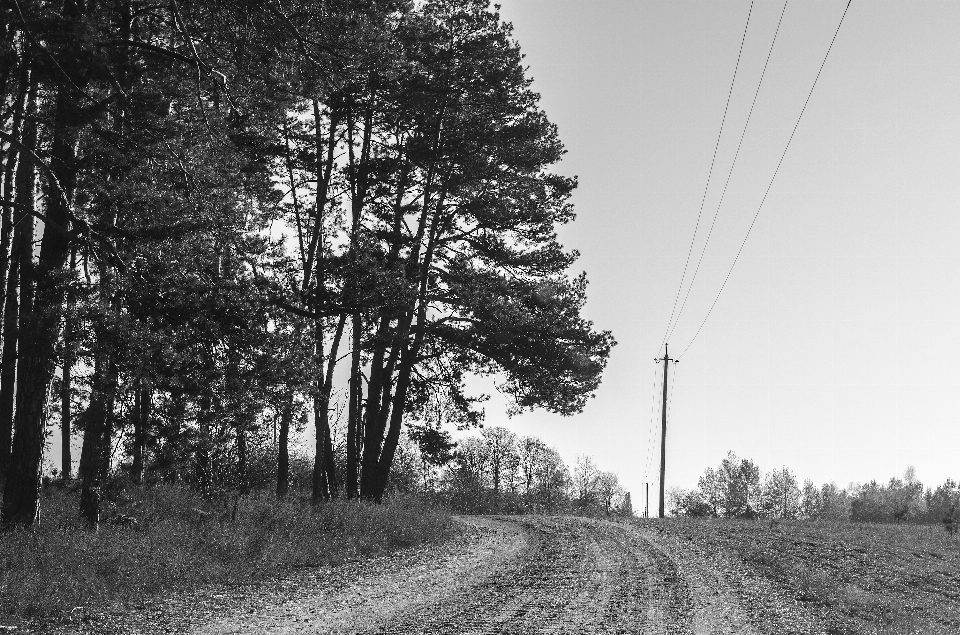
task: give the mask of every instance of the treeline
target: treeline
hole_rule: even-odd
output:
[[[516,411],[539,406],[565,415],[580,411],[598,385],[614,338],[580,317],[587,279],[567,273],[577,256],[557,243],[556,227],[574,218],[569,198],[576,181],[550,172],[564,151],[525,74],[519,47],[487,0],[171,1],[22,0],[3,4],[0,37],[0,281],[4,289],[0,391],[0,479],[4,479],[2,525],[29,526],[38,516],[41,454],[47,429],[60,424],[63,474],[72,478],[71,437],[83,435],[79,467],[82,515],[96,528],[105,484],[117,471],[136,482],[177,481],[207,492],[250,489],[252,451],[276,428],[275,474],[278,497],[289,489],[291,426],[312,425],[317,433],[309,488],[314,502],[338,496],[380,500],[389,482],[403,427],[411,421],[468,426],[481,422],[483,396],[468,394],[464,379],[471,374],[497,374]],[[344,452],[338,458],[330,430],[336,387],[343,386]]]
[[[412,426],[398,456],[392,487],[400,491],[425,495],[456,511],[467,513],[531,513],[597,515],[632,515],[631,495],[621,485],[615,473],[600,470],[589,456],[578,456],[572,470],[555,449],[533,436],[519,436],[503,427],[484,428],[454,444],[446,434],[428,427]]]
[[[951,519],[951,523],[959,519],[960,486],[951,479],[933,489],[924,486],[916,477],[915,468],[908,468],[902,478],[892,477],[885,483],[874,481],[842,488],[832,483],[817,487],[811,480],[805,480],[801,486],[792,471],[785,467],[767,472],[761,480],[761,471],[751,460],[739,458],[731,451],[716,469],[708,468],[699,479],[697,488],[688,490],[678,489],[671,492],[671,514],[679,516],[722,518],[832,520],[838,521],[939,523]]]

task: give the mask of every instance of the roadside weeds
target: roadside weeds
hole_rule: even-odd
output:
[[[442,541],[454,533],[448,513],[413,500],[394,500],[378,506],[340,500],[316,506],[293,493],[281,502],[266,494],[256,494],[233,501],[233,506],[204,498],[192,490],[169,486],[127,489],[114,505],[113,518],[123,518],[123,522],[104,522],[98,532],[87,532],[76,518],[77,494],[58,490],[46,492],[43,502],[43,518],[39,527],[0,534],[0,625],[23,625],[42,629],[52,625],[88,621],[95,614],[150,604],[152,598],[201,587],[242,586],[271,581],[287,572],[369,558],[414,545]]]

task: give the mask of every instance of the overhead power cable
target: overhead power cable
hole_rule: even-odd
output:
[[[739,140],[736,152],[730,167],[708,234],[701,251],[698,262],[690,281],[682,304],[671,329],[666,338],[669,341],[683,312],[701,266],[705,252],[710,241],[730,181],[741,150],[743,141],[751,119],[765,75],[779,32],[788,2],[787,0],[784,4],[765,62],[750,109]]]
[[[720,297],[740,256],[766,200],[792,141],[824,67],[852,1],[848,0],[847,4],[813,83],[774,172],[769,182],[763,197],[737,253],[735,258],[708,312],[691,340],[683,350],[678,359],[682,358],[696,340],[704,325],[708,320]]]
[[[668,335],[674,322],[674,316],[679,298],[682,291],[693,248],[697,235],[706,197],[711,180],[716,158],[737,76],[754,3],[751,1],[733,76],[728,93],[724,112],[707,179],[694,231],[691,240],[683,272],[668,323],[660,349],[662,350],[667,340]]]

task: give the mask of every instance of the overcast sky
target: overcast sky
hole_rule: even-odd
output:
[[[785,465],[817,483],[886,480],[913,464],[927,486],[960,476],[960,213],[960,2],[854,0],[781,168],[728,283],[699,336],[675,367],[667,445],[667,486],[693,487],[705,467],[716,465],[729,449],[756,461],[764,471]],[[536,413],[508,420],[496,403],[488,409],[488,425],[503,424],[522,434],[535,434],[559,449],[571,464],[578,453],[591,454],[602,468],[617,471],[641,510],[643,482],[650,481],[652,510],[659,462],[659,354],[693,236],[750,6],[750,1],[502,0],[502,16],[513,25],[543,107],[557,126],[569,152],[558,171],[580,177],[575,202],[579,220],[560,232],[565,245],[583,252],[578,265],[590,278],[588,317],[619,339],[600,390],[583,414],[569,419]],[[687,347],[715,298],[762,199],[845,8],[846,0],[795,0],[788,5],[752,117],[702,264],[669,344],[673,358]],[[728,113],[687,274],[688,283],[712,222],[784,3],[758,0],[754,5]]]

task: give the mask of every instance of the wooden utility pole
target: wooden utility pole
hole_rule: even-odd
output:
[[[668,375],[668,366],[671,361],[677,364],[677,360],[672,360],[668,355],[668,345],[665,344],[665,353],[663,358],[655,360],[658,362],[663,361],[664,365],[663,387],[662,408],[662,429],[661,448],[660,481],[659,518],[665,518],[665,459],[666,455],[665,446],[667,419],[667,405],[668,393],[667,389]]]
[[[649,483],[645,481],[645,491],[646,489],[645,503],[644,518],[649,518]]]

